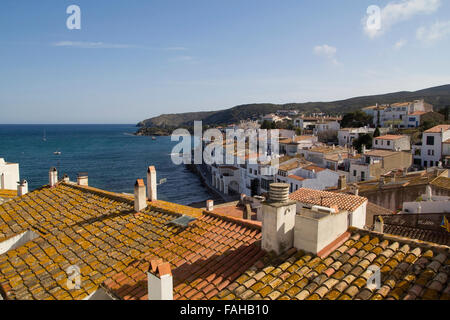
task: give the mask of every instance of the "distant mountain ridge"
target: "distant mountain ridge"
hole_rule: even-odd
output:
[[[217,111],[201,112],[192,112],[176,114],[165,114],[144,120],[137,124],[141,127],[154,127],[165,128],[188,127],[192,126],[194,120],[202,120],[204,125],[210,125],[229,124],[252,118],[258,118],[262,115],[275,112],[280,109],[287,110],[296,110],[300,112],[325,112],[331,114],[341,114],[354,111],[371,105],[409,101],[423,98],[427,102],[434,106],[434,110],[438,110],[450,104],[450,84],[420,90],[412,92],[406,91],[377,95],[356,97],[344,100],[329,102],[313,102],[299,103],[277,104],[264,103],[239,105],[231,108]]]

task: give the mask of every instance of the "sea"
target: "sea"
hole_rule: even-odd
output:
[[[8,162],[19,163],[20,178],[27,180],[30,191],[48,183],[48,172],[51,167],[56,167],[61,178],[64,173],[69,175],[71,181],[75,181],[79,172],[87,172],[90,186],[110,191],[122,193],[133,193],[135,180],[139,178],[146,178],[147,167],[151,165],[156,166],[157,180],[164,179],[158,187],[158,198],[164,200],[186,205],[203,201],[211,197],[208,189],[203,186],[199,177],[190,171],[183,165],[175,165],[171,159],[172,148],[178,143],[167,136],[158,137],[154,140],[148,136],[135,136],[136,126],[131,124],[105,125],[0,125],[0,158],[4,158]]]

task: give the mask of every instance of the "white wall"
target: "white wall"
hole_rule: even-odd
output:
[[[331,214],[314,213],[313,211],[305,212],[300,211],[295,217],[294,242],[294,247],[316,254],[328,245],[346,231],[348,226],[347,212],[345,211],[338,214]]]
[[[450,201],[446,200],[447,201],[431,201],[409,202],[404,202],[403,205],[403,211],[406,213],[450,213]]]
[[[19,174],[19,164],[15,163],[6,163],[3,158],[0,158],[0,189],[18,190],[17,189],[17,183],[20,179]]]
[[[366,222],[367,201],[364,203],[355,210],[352,212],[350,212],[350,225],[354,227],[362,229],[365,226]]]

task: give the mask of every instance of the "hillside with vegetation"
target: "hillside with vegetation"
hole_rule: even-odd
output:
[[[164,114],[159,116],[144,120],[138,123],[140,134],[144,134],[150,128],[163,128],[168,131],[175,128],[183,127],[190,128],[195,120],[201,120],[205,126],[225,125],[249,119],[257,119],[266,114],[275,112],[278,110],[296,110],[302,113],[324,112],[331,115],[341,115],[358,110],[370,105],[411,101],[423,98],[427,102],[433,105],[436,111],[444,108],[450,105],[450,85],[444,85],[412,92],[406,91],[378,95],[357,97],[344,100],[329,102],[311,102],[303,103],[271,104],[267,103],[259,104],[249,104],[236,106],[225,110],[204,112],[195,112],[175,114]]]

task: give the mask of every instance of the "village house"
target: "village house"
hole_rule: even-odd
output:
[[[450,139],[450,125],[439,125],[427,130],[423,134],[422,139],[422,143],[419,145],[413,145],[413,149],[412,152],[414,156],[414,163],[419,165],[425,168],[430,167],[438,166],[442,165],[445,161],[445,153],[448,152],[447,145],[446,141]]]
[[[315,145],[318,141],[317,136],[310,136],[303,135],[299,136],[295,136],[291,138],[279,139],[279,153],[284,155],[293,156],[299,153],[300,150],[308,149]]]
[[[354,182],[371,180],[380,178],[380,176],[392,170],[406,170],[412,165],[412,155],[408,152],[383,150],[369,150],[371,151],[364,152],[359,159],[347,159],[349,164],[348,173],[349,171],[348,180],[350,182]]]
[[[340,146],[351,146],[353,145],[353,141],[357,140],[360,136],[367,134],[373,134],[375,130],[374,128],[364,127],[360,127],[362,128],[344,128],[339,130],[338,133],[338,142]]]
[[[396,151],[410,151],[411,147],[410,136],[406,135],[385,135],[373,138],[372,148],[376,149],[380,149]]]
[[[433,106],[427,103],[422,99],[420,100],[416,100],[412,102],[404,102],[385,105],[379,105],[363,108],[362,111],[373,116],[373,125],[376,126],[387,127],[391,126],[400,128],[417,127],[421,124],[420,117],[426,113],[433,111]]]

